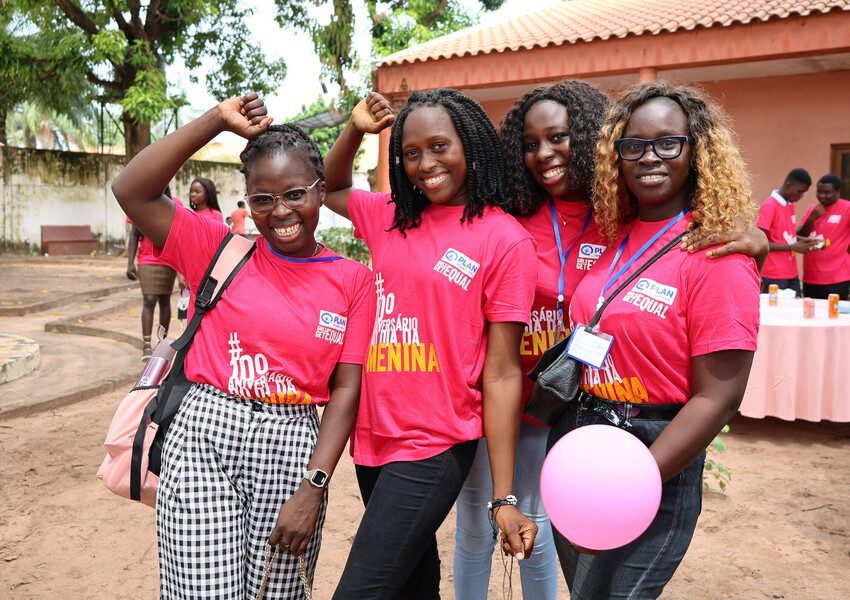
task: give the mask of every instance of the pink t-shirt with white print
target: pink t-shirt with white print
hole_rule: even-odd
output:
[[[818,285],[827,285],[850,281],[850,255],[847,250],[850,245],[850,202],[844,199],[839,199],[832,205],[825,208],[824,214],[814,222],[810,236],[819,240],[823,243],[823,250],[814,250],[804,255],[803,282]],[[803,222],[805,223],[814,208],[814,204],[805,211]]]
[[[767,237],[770,242],[781,244],[792,244],[796,242],[796,220],[794,204],[787,201],[775,190],[760,207],[757,223],[757,227],[767,232]],[[763,277],[773,279],[791,279],[799,277],[795,253],[788,251],[773,251],[769,252],[761,272]]]
[[[555,199],[556,219],[560,234],[562,249],[570,248],[564,267],[564,327],[558,327],[557,306],[559,272],[561,267],[549,202],[544,202],[534,214],[516,219],[534,237],[537,247],[538,270],[536,286],[530,321],[523,336],[520,351],[520,356],[523,375],[523,407],[528,399],[534,383],[526,376],[538,362],[543,352],[565,336],[569,328],[567,312],[574,291],[584,276],[606,249],[605,241],[592,217],[587,221],[590,209],[589,202],[568,202]],[[540,425],[544,424],[523,414],[524,420]],[[582,231],[586,221],[588,226]]]
[[[643,272],[610,302],[602,314],[598,330],[615,338],[601,370],[584,366],[581,386],[588,393],[615,401],[639,403],[686,403],[691,397],[691,358],[723,350],[756,351],[759,322],[759,276],[753,259],[737,254],[717,259],[707,259],[706,250],[689,254],[674,248]],[[570,317],[573,324],[586,324],[595,314],[598,300],[620,240],[607,250],[581,282],[572,298]],[[669,221],[647,222],[635,221],[627,226],[628,241],[612,275],[625,265],[630,257]],[[613,291],[660,249],[686,228],[689,220],[686,216],[662,236],[608,289]]]
[[[528,322],[536,277],[536,259],[533,239],[513,218],[499,209],[486,208],[483,216],[461,224],[463,206],[430,205],[423,210],[421,225],[402,236],[397,230],[387,231],[393,224],[394,205],[388,203],[390,195],[354,190],[348,200],[348,211],[357,233],[370,248],[375,276],[371,305],[375,319],[364,370],[360,408],[351,448],[356,465],[378,466],[395,461],[416,461],[434,456],[456,444],[482,437],[481,377],[487,346],[487,322]]]
[[[260,237],[255,252],[232,281],[215,307],[204,316],[185,362],[186,377],[191,381],[210,384],[232,396],[278,404],[326,404],[329,399],[329,381],[337,362],[363,364],[370,325],[368,307],[372,279],[370,270],[362,264],[340,257],[326,248],[312,259],[295,259],[278,254]],[[178,206],[164,249],[154,251],[163,261],[185,276],[192,290],[191,303],[214,254],[230,230],[227,226]]]

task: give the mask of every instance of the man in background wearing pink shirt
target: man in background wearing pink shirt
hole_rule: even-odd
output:
[[[797,231],[798,236],[809,237],[816,242],[815,249],[804,257],[803,281],[805,296],[826,299],[832,293],[839,294],[841,299],[847,299],[850,288],[850,222],[850,202],[840,198],[842,183],[840,178],[833,174],[826,174],[818,180],[816,190],[818,202],[808,208],[804,216],[803,223]]]
[[[811,178],[807,171],[801,168],[796,168],[788,173],[782,186],[778,189],[773,191],[760,207],[757,223],[757,227],[763,230],[768,238],[770,250],[762,270],[761,292],[766,293],[770,284],[776,284],[781,289],[793,289],[799,297],[801,289],[795,253],[807,254],[813,247],[816,242],[808,239],[797,240],[795,205],[811,185]]]
[[[245,223],[246,219],[249,215],[249,212],[246,208],[245,202],[241,200],[237,202],[237,208],[231,214],[232,223],[231,226],[233,234],[244,235],[246,232],[246,227]]]

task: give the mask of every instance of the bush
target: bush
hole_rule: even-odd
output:
[[[371,266],[371,256],[365,244],[362,240],[355,238],[352,227],[331,227],[316,231],[316,236],[317,240],[338,254],[365,264]]]

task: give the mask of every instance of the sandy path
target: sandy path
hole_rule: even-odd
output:
[[[850,424],[786,423],[774,420],[756,421],[738,418],[733,424],[723,462],[734,470],[734,479],[726,494],[708,492],[697,535],[684,562],[665,593],[664,598],[710,599],[729,598],[841,599],[850,597]],[[102,457],[101,440],[118,398],[104,395],[81,404],[0,423],[0,597],[27,599],[66,598],[156,598],[157,570],[153,510],[111,496],[93,476]],[[344,457],[334,479],[323,548],[316,580],[315,600],[328,600],[343,566],[362,509],[349,457]],[[452,517],[440,532],[443,555],[443,598],[451,599],[451,572]],[[489,597],[501,599],[501,565],[496,563]],[[521,598],[516,575],[513,598]]]

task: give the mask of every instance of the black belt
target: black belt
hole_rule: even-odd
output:
[[[595,412],[604,417],[615,426],[629,426],[632,419],[669,420],[675,417],[684,404],[658,404],[621,402],[613,401],[586,393],[582,390],[576,399],[579,405]]]

